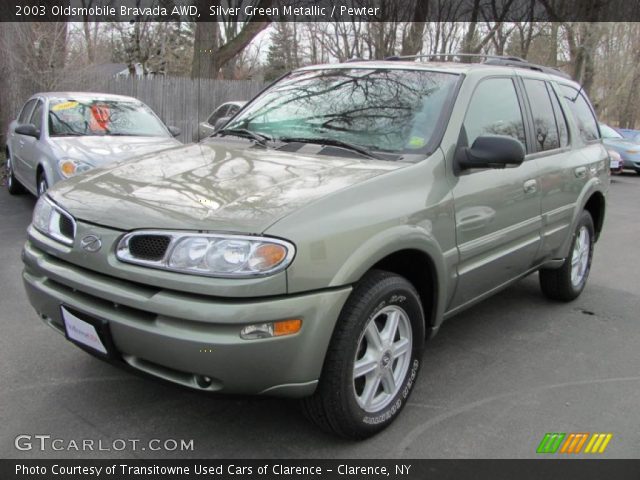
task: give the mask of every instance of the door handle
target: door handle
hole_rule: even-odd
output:
[[[586,176],[587,172],[587,168],[585,167],[579,167],[575,169],[575,176],[578,178],[583,178]]]
[[[26,143],[22,140],[20,140],[19,143],[20,147],[23,147],[25,144]]]
[[[528,194],[537,192],[537,182],[534,178],[529,180],[525,181],[523,185],[524,192]]]

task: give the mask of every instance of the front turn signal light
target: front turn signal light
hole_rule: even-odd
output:
[[[302,325],[302,319],[289,319],[274,322],[270,322],[248,325],[242,328],[240,335],[241,338],[247,340],[269,338],[291,335],[300,332]]]

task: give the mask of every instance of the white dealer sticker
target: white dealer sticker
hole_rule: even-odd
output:
[[[107,351],[98,335],[93,325],[86,322],[77,317],[62,307],[62,314],[67,334],[71,339],[88,346],[106,355]]]

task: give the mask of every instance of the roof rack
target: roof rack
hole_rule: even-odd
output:
[[[472,59],[477,58],[481,58],[486,59],[482,63],[486,65],[506,66],[529,69],[549,74],[560,76],[564,78],[571,79],[570,75],[556,68],[531,63],[519,57],[513,56],[505,56],[481,54],[453,53],[442,53],[440,54],[427,54],[400,56],[392,56],[384,59],[389,61],[414,60],[424,58],[439,58],[443,61],[454,61],[450,59],[455,57]]]

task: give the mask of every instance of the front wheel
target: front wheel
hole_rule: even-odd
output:
[[[573,236],[571,254],[566,258],[562,267],[558,269],[544,269],[539,272],[540,285],[543,292],[547,297],[555,300],[570,301],[578,297],[586,285],[591,266],[595,236],[595,231],[592,217],[588,211],[583,211],[580,217]]]
[[[413,286],[403,277],[383,271],[370,271],[358,284],[349,298],[338,321],[328,350],[319,385],[313,396],[303,400],[303,409],[308,418],[323,429],[348,438],[366,438],[382,430],[392,423],[405,405],[414,385],[421,361],[425,336],[424,315],[418,294]]]
[[[8,190],[11,195],[15,195],[23,193],[25,191],[23,186],[19,182],[16,178],[14,171],[13,164],[10,154],[7,155],[6,164],[7,186]]]

